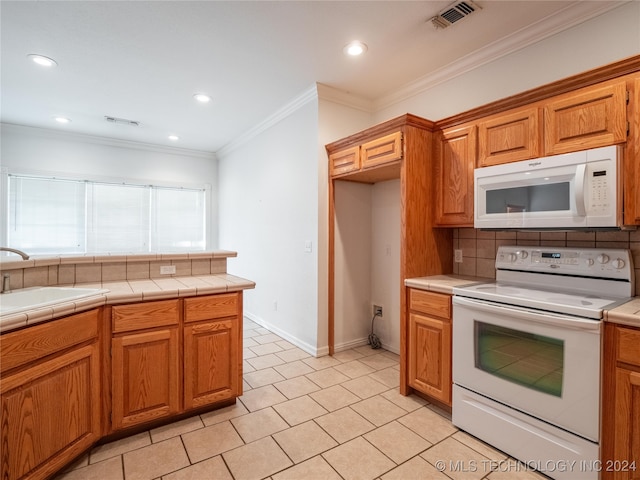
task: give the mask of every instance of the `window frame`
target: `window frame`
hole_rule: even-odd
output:
[[[151,250],[152,242],[148,242],[147,250],[142,252],[130,252],[139,254],[152,253],[182,253],[206,251],[211,249],[213,228],[212,221],[212,211],[213,201],[211,184],[196,184],[169,182],[153,180],[78,174],[66,172],[58,172],[0,167],[0,244],[15,247],[15,245],[8,245],[9,211],[9,176],[25,177],[105,184],[123,185],[149,188],[150,193],[153,189],[174,189],[199,190],[203,192],[203,222],[204,244],[203,249],[167,250]],[[85,251],[76,255],[83,255],[91,253],[108,255],[112,253],[122,254],[122,252],[111,252],[91,251],[88,244],[85,244]],[[62,252],[36,253],[36,255],[53,256],[66,254]],[[148,221],[150,229],[154,222],[149,213]],[[87,234],[88,222],[85,223],[85,235]]]

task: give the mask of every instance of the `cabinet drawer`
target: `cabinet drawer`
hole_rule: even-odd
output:
[[[497,117],[478,124],[479,150],[478,166],[483,167],[535,158],[540,155],[540,131],[539,112],[538,108],[528,108]]]
[[[98,337],[98,309],[92,310],[49,322],[22,330],[2,335],[1,341],[2,347],[0,351],[0,371],[3,373],[8,370],[34,362],[50,354],[58,352],[75,345]]]
[[[429,315],[447,319],[451,319],[451,297],[450,295],[431,292],[415,289],[409,289],[409,309]]]
[[[126,305],[120,305],[112,307],[113,333],[131,331],[173,325],[177,325],[179,321],[179,299],[174,300],[158,301]]]
[[[231,293],[229,294],[224,294],[199,297],[185,299],[185,322],[193,322],[203,320],[238,316],[240,304],[239,297],[239,293]]]
[[[363,169],[402,159],[402,132],[397,132],[392,134],[384,136],[361,145],[361,161]]]
[[[640,366],[640,330],[630,329],[631,328],[618,327],[618,343],[619,345],[618,360],[630,364]]]
[[[360,147],[358,146],[353,147],[335,152],[329,155],[330,171],[331,176],[335,176],[358,170],[360,167]]]

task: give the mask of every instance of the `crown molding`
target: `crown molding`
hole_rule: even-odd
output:
[[[26,133],[44,138],[61,139],[82,143],[120,148],[140,150],[151,152],[210,159],[211,160],[216,158],[215,153],[176,147],[165,146],[132,141],[92,135],[24,125],[7,123],[0,123],[0,131],[6,132]]]
[[[244,133],[232,141],[228,143],[216,152],[217,158],[222,158],[281,121],[305,105],[312,101],[317,100],[318,96],[316,85],[314,84],[281,108],[261,122]]]
[[[446,66],[407,84],[391,93],[381,97],[373,102],[375,112],[381,110],[408,99],[447,81],[529,46],[607,12],[629,2],[614,2],[602,4],[594,2],[573,2],[568,6],[558,12],[493,43],[486,46],[451,63]]]
[[[318,95],[319,99],[342,105],[368,113],[374,113],[374,102],[370,99],[347,92],[338,89],[322,83],[317,83]]]

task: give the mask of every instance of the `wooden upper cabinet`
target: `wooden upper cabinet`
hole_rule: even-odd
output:
[[[630,131],[623,159],[623,178],[624,200],[624,225],[640,224],[640,73],[634,78],[629,80],[630,94],[628,109],[629,126]]]
[[[529,107],[490,118],[478,124],[478,167],[483,167],[524,160],[540,156],[541,144],[541,126],[539,108],[535,107]]]
[[[362,144],[361,149],[361,164],[363,169],[375,167],[380,165],[402,159],[402,133],[399,131]]]
[[[442,226],[473,226],[473,183],[477,144],[477,129],[475,125],[459,127],[442,131],[437,144],[438,156],[437,160],[438,164],[436,196],[436,224]]]
[[[359,170],[360,168],[360,147],[358,146],[348,148],[332,153],[329,156],[330,172],[331,176],[336,176]]]
[[[545,147],[545,155],[552,155],[616,144],[626,141],[627,124],[626,115],[626,80],[619,80],[580,89],[557,97],[545,103],[544,109]]]

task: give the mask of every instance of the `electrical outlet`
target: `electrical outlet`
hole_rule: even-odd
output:
[[[455,263],[462,263],[463,261],[463,253],[461,249],[455,249],[454,252],[454,259]]]
[[[383,307],[378,305],[373,304],[373,315],[378,315],[376,316],[382,317],[383,315]]]
[[[176,266],[174,265],[163,265],[165,266],[160,266],[160,274],[163,275],[167,275],[176,274]]]

